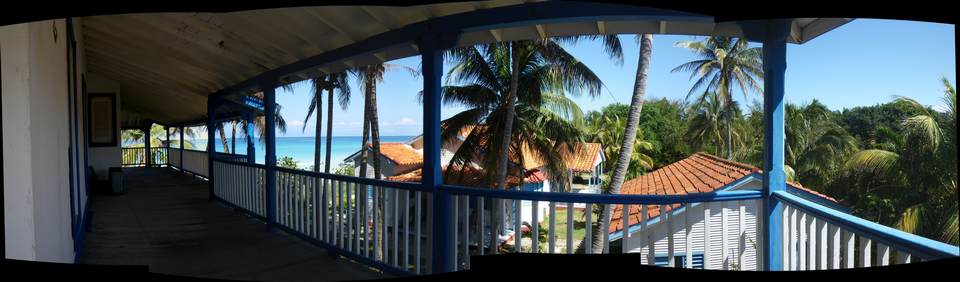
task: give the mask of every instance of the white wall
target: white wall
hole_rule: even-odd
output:
[[[60,262],[72,262],[74,258],[71,224],[69,161],[68,108],[68,96],[66,44],[67,38],[65,20],[54,20],[0,27],[0,50],[2,66],[3,134],[5,229],[7,257],[14,259]],[[86,199],[82,189],[78,189],[80,200]],[[72,181],[83,182],[82,174]],[[77,71],[82,72],[84,68],[81,64]]]

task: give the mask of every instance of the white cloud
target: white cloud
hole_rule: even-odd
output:
[[[286,122],[288,123],[286,124],[293,126],[300,126],[304,125],[304,122],[300,120],[291,120]]]
[[[397,125],[414,125],[418,123],[415,120],[408,117],[403,117],[394,124]]]

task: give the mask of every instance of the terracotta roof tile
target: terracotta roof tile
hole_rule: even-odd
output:
[[[621,194],[676,195],[712,192],[755,172],[762,172],[758,168],[745,164],[728,160],[704,153],[698,153],[623,183]],[[609,232],[616,232],[622,229],[623,210],[622,205],[614,205]],[[629,225],[640,223],[641,218],[641,205],[631,205],[630,208]],[[835,199],[807,188],[802,187],[799,183],[788,182],[789,186],[824,198],[836,203]],[[658,205],[648,206],[648,219],[659,216],[661,209]],[[681,207],[678,204],[666,205],[666,212]]]
[[[382,155],[395,163],[399,165],[417,165],[423,163],[423,158],[421,154],[410,146],[404,143],[396,142],[380,143],[380,151]],[[372,143],[367,146],[372,148]]]

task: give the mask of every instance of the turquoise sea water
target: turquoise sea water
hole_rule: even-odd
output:
[[[313,165],[314,159],[314,137],[278,137],[276,147],[276,155],[278,159],[285,156],[291,156],[297,163],[298,167],[305,168]],[[359,150],[361,146],[361,136],[334,136],[332,139],[331,152],[331,169],[337,167],[345,158]],[[381,142],[404,142],[413,138],[413,136],[381,136]],[[255,148],[256,152],[256,162],[262,164],[264,160],[265,150],[264,144],[258,141]],[[239,137],[236,141],[237,153],[246,154],[246,141]],[[207,139],[192,139],[195,148],[205,148]],[[223,146],[218,137],[216,148],[218,152],[223,152]],[[322,137],[322,145],[321,152],[325,152],[326,137]],[[228,144],[231,142],[228,138]]]

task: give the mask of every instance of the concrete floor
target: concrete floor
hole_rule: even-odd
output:
[[[276,281],[336,281],[387,278],[387,276],[363,265],[343,258],[333,259],[326,255],[326,251],[282,232],[267,232],[262,222],[248,217],[222,205],[208,201],[207,182],[166,168],[125,168],[124,180],[126,192],[122,195],[96,195],[91,200],[92,221],[80,260],[84,264],[129,265],[148,265],[150,272],[175,275],[237,280]]]

